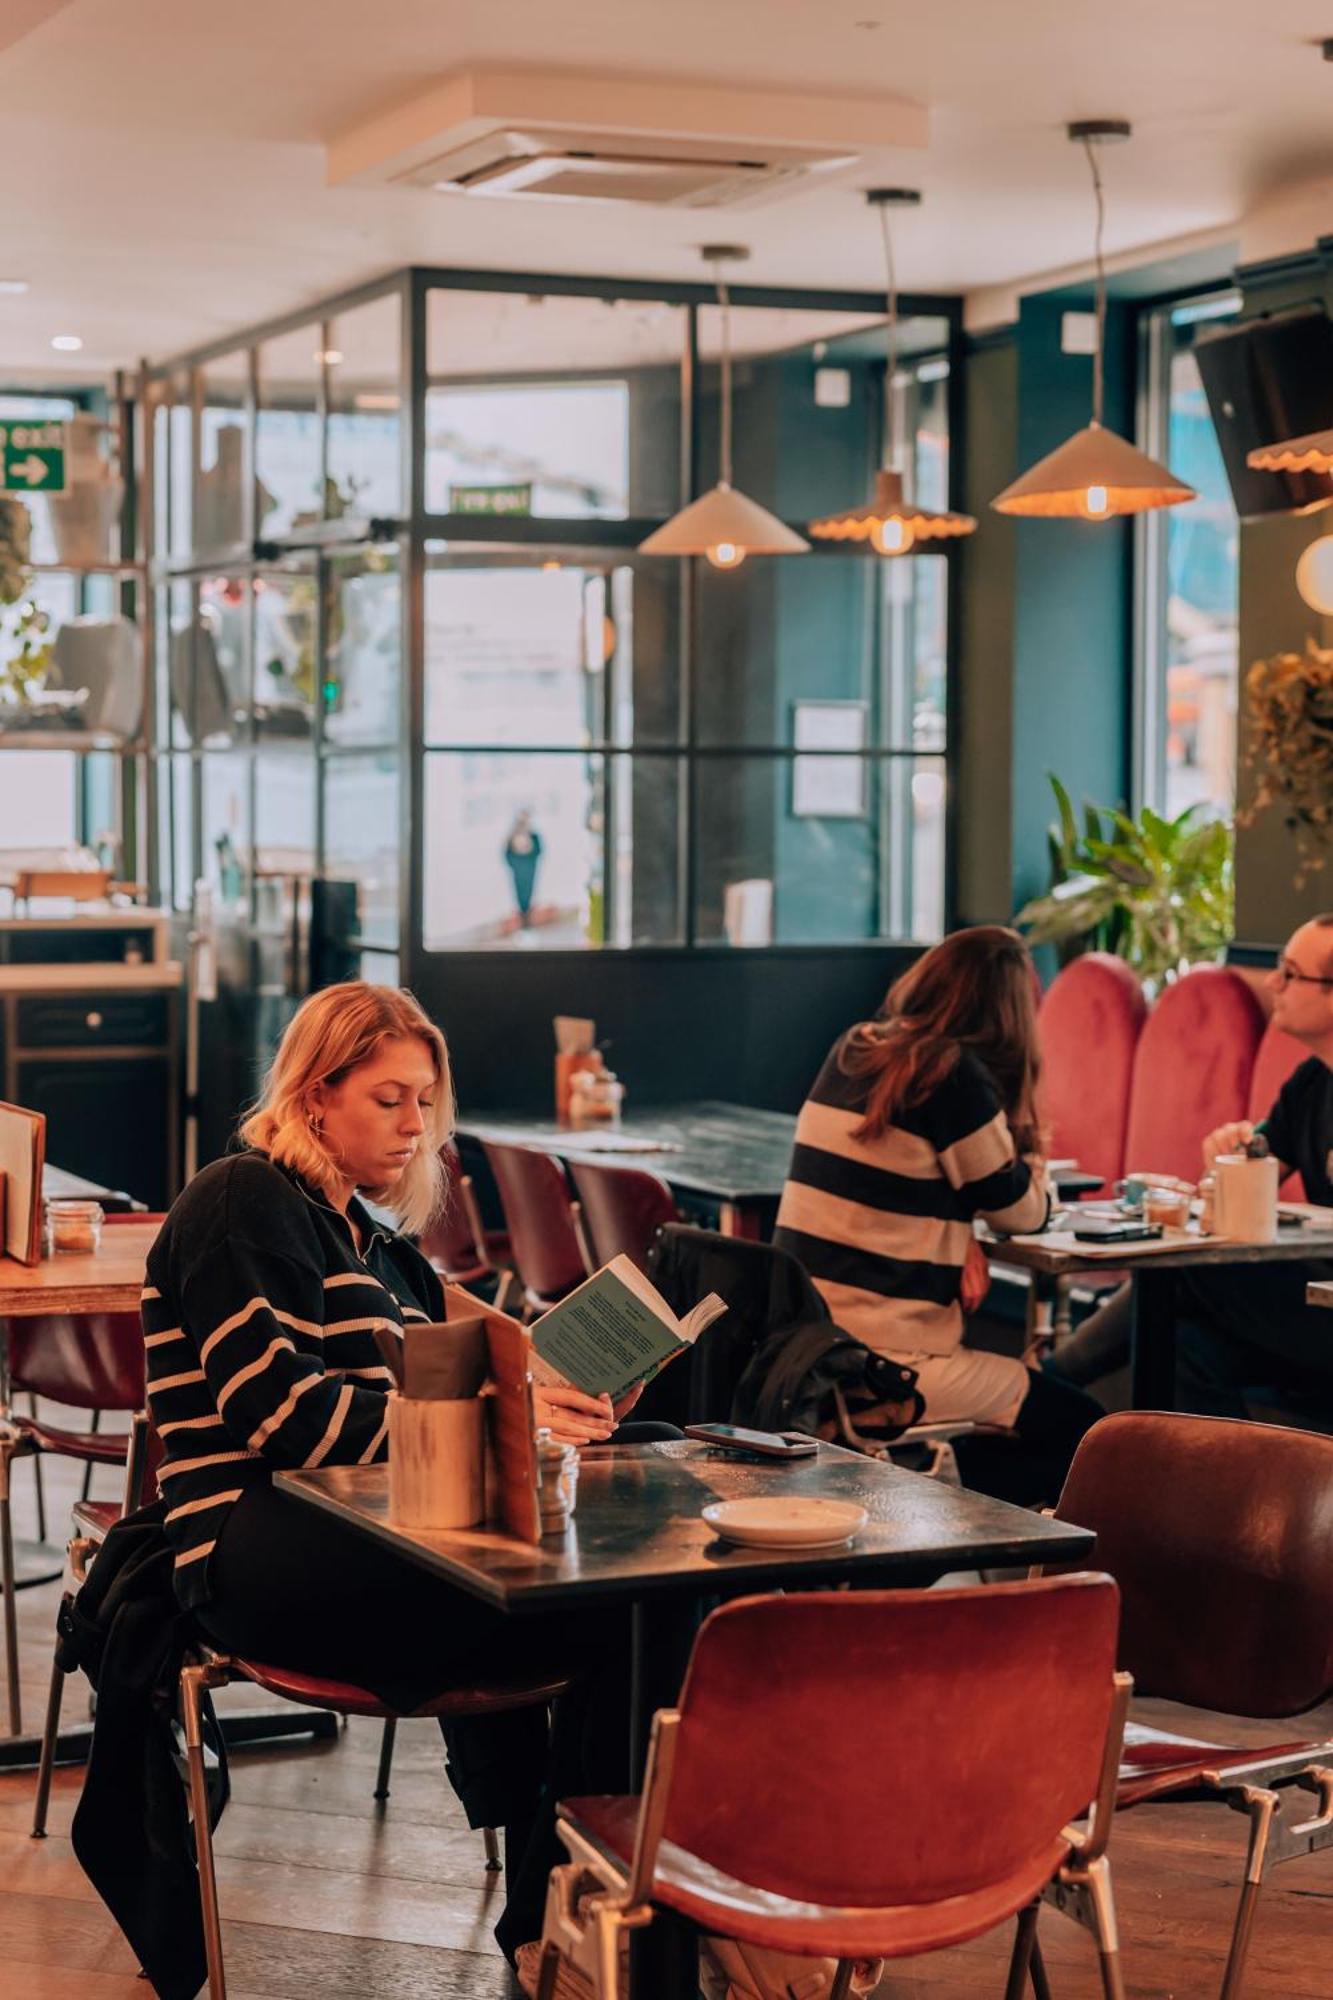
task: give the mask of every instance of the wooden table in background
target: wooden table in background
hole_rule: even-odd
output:
[[[1307,1288],[1307,1302],[1313,1305],[1333,1309],[1333,1281],[1312,1281]]]

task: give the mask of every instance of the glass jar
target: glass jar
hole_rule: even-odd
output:
[[[625,1087],[612,1072],[602,1069],[577,1071],[570,1080],[570,1120],[573,1125],[600,1123],[619,1123]]]
[[[556,1441],[549,1429],[542,1428],[536,1434],[539,1477],[539,1512],[542,1537],[563,1534],[575,1507],[579,1463],[577,1447]]]
[[[45,1204],[43,1254],[75,1253],[90,1254],[99,1250],[105,1213],[97,1201],[79,1199],[54,1199]]]

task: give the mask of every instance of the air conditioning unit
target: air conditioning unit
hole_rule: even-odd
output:
[[[926,109],[902,100],[788,91],[758,91],[561,71],[478,69],[448,76],[410,102],[347,131],[327,149],[330,183],[569,201],[618,201],[689,209],[722,207],[794,190],[840,173],[864,170],[879,151],[925,147],[929,133]]]

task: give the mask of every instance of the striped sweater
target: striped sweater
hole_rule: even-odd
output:
[[[961,1343],[960,1279],[977,1216],[1012,1233],[1044,1228],[1050,1208],[1043,1177],[1020,1158],[995,1086],[984,1066],[968,1050],[932,1094],[871,1141],[857,1139],[872,1078],[848,1076],[839,1066],[840,1040],[826,1060],[799,1117],[792,1160],[778,1212],[774,1241],[801,1260],[839,1327],[878,1351],[896,1355],[951,1354]]]
[[[440,1280],[413,1245],[376,1225],[357,1201],[351,1204],[364,1247],[358,1256],[347,1219],[297,1176],[256,1151],[220,1159],[200,1172],[174,1205],[148,1257],[142,1304],[149,1412],[165,1451],[158,1475],[167,1504],[166,1531],[174,1547],[176,1592],[187,1608],[208,1602],[208,1559],[231,1507],[251,1485],[269,1480],[272,1468],[367,1463],[386,1454],[386,1393],[393,1380],[379,1353],[373,1330],[444,1317]]]

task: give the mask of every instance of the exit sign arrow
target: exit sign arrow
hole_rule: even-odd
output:
[[[67,444],[65,424],[0,421],[0,491],[27,495],[65,493],[67,485]]]
[[[8,469],[10,479],[18,479],[30,485],[37,483],[46,483],[49,468],[46,460],[38,457],[35,454],[12,462]]]

